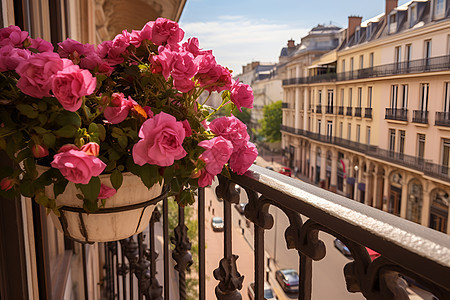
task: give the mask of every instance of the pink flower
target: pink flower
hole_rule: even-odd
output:
[[[247,144],[231,155],[230,162],[230,166],[231,170],[239,175],[244,174],[253,163],[258,155],[258,152],[254,144],[247,142]]]
[[[180,91],[186,93],[192,90],[195,86],[194,82],[192,80],[188,79],[174,79],[173,83],[175,88]]]
[[[38,50],[40,53],[45,52],[53,52],[54,48],[52,44],[51,43],[40,38],[35,38],[37,39],[31,39],[31,44],[30,48],[32,48]]]
[[[143,30],[138,31],[132,30],[132,32],[130,35],[130,44],[134,45],[136,48],[140,47],[141,43],[145,40],[147,40],[151,41],[152,39],[152,33],[154,21],[149,21],[151,22],[146,23],[142,29]]]
[[[199,187],[205,187],[209,185],[211,185],[215,175],[213,175],[209,173],[205,170],[202,170],[200,176],[198,180],[198,183]]]
[[[199,158],[204,161],[206,165],[205,168],[207,172],[213,175],[216,175],[221,172],[223,167],[228,161],[233,151],[233,146],[231,142],[222,137],[215,137],[214,139],[201,141],[198,146],[202,147],[206,150],[201,154]]]
[[[14,180],[13,180],[9,178],[3,178],[0,182],[0,189],[6,191],[10,190],[14,185]]]
[[[173,164],[175,159],[176,160],[183,158],[187,153],[182,146],[185,136],[185,130],[181,121],[176,121],[175,117],[166,113],[162,112],[145,121],[141,127],[139,133],[140,140],[134,146],[132,152],[133,158],[135,163],[141,166],[147,163],[162,166],[169,166]]]
[[[253,102],[254,98],[253,96],[253,92],[250,86],[239,82],[240,81],[234,81],[233,83],[230,91],[231,95],[231,101],[235,104],[237,108],[241,111],[241,107],[253,108]]]
[[[190,137],[192,134],[192,130],[188,121],[189,120],[183,120],[182,123],[186,133],[185,137]]]
[[[193,54],[194,56],[195,57],[201,54],[202,52],[200,48],[199,47],[199,42],[197,38],[193,37],[194,38],[189,38],[182,46],[184,50],[189,52]]]
[[[81,97],[92,94],[96,87],[96,78],[92,76],[88,70],[83,70],[78,67],[78,65],[73,65],[70,60],[64,59],[64,69],[58,72],[53,76],[52,87],[53,93],[65,110],[75,112],[81,107],[82,101]]]
[[[218,78],[212,82],[213,86],[206,89],[209,91],[213,91],[220,92],[224,90],[228,90],[231,88],[232,84],[232,80],[230,71],[226,68],[220,65],[216,65],[216,66],[210,69],[207,73],[207,74],[211,79],[210,78],[211,82],[213,78]]]
[[[199,67],[199,69],[198,73],[208,73],[211,69],[216,67],[217,65],[215,58],[212,53],[212,51],[203,51],[205,52],[200,55],[196,56],[195,60]],[[221,71],[220,64],[217,68],[217,76],[215,80],[217,80],[221,73]]]
[[[22,47],[24,42],[28,37],[29,36],[28,32],[24,31],[21,30],[18,26],[10,25],[10,26],[3,28],[0,29],[0,46],[10,45],[14,47]]]
[[[176,22],[163,18],[158,18],[154,23],[152,27],[152,41],[155,45],[172,44],[177,44],[182,40],[184,36],[184,31],[178,27],[180,26]]]
[[[27,60],[31,55],[30,51],[25,49],[15,48],[11,45],[7,45],[1,48],[0,49],[0,72],[4,72],[10,70],[15,70],[19,64],[23,61]]]
[[[67,145],[63,145],[58,151],[58,153],[65,152],[71,150],[79,150],[79,149],[76,145],[72,144],[65,144]]]
[[[35,144],[34,146],[33,144],[31,151],[32,149],[33,156],[36,158],[41,158],[49,155],[49,152],[47,148],[41,145]]]
[[[160,69],[162,74],[166,80],[168,79],[173,68],[173,63],[175,59],[174,57],[178,53],[162,46],[161,45],[158,49],[159,55],[152,56],[150,59],[152,66],[153,69]],[[158,72],[153,72],[156,73],[160,73]]]
[[[117,191],[113,188],[111,188],[103,184],[101,184],[98,199],[106,199],[111,197],[115,195]]]
[[[53,75],[62,70],[65,64],[58,54],[50,52],[45,52],[32,55],[29,59],[21,62],[16,69],[16,72],[21,76],[17,83],[17,87],[19,87],[23,93],[33,97],[39,98],[51,96],[49,92],[52,86]]]
[[[247,132],[247,128],[245,124],[235,117],[231,116],[232,117],[222,117],[215,119],[209,124],[209,128],[213,133],[226,139],[232,142],[235,151],[246,145],[250,138]]]
[[[94,45],[88,44],[83,44],[77,41],[68,38],[65,41],[58,43],[59,48],[58,51],[59,55],[64,58],[70,58],[71,55],[75,52],[80,56],[86,56],[90,54],[95,53],[95,50]]]
[[[146,113],[148,118],[152,118],[154,115],[154,113],[152,111],[150,106],[146,106],[143,108]]]
[[[93,142],[89,142],[91,143],[86,144],[81,147],[81,151],[85,152],[87,155],[98,156],[99,154],[100,147],[99,144]]]
[[[113,123],[111,124],[116,124],[120,123],[126,119],[130,111],[133,107],[133,105],[138,104],[130,97],[126,99],[123,93],[113,93],[111,97],[111,101],[109,106],[105,108],[104,115],[108,122]]]
[[[191,53],[187,52],[179,52],[174,55],[171,74],[174,79],[181,80],[190,79],[197,73],[198,69],[198,65],[194,61],[194,57]]]
[[[59,154],[54,155],[54,159],[51,164],[52,167],[58,169],[65,178],[70,181],[75,183],[88,184],[91,178],[92,177],[100,175],[107,165],[95,156],[89,155],[82,151],[73,149],[68,151],[57,153]]]

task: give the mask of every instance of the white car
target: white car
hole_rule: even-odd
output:
[[[264,299],[269,300],[273,300],[278,299],[273,290],[268,282],[264,282]],[[248,293],[249,299],[254,300],[255,298],[254,287],[255,283],[254,282],[250,282],[252,283],[249,283],[247,291]]]

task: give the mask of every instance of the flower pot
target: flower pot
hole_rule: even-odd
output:
[[[149,189],[143,184],[140,178],[130,173],[123,173],[123,181],[122,185],[114,196],[106,199],[106,205],[94,213],[88,213],[83,210],[83,201],[77,198],[75,194],[82,194],[71,181],[67,186],[65,192],[56,198],[56,202],[58,206],[62,206],[60,209],[60,218],[52,213],[51,217],[56,228],[72,239],[82,243],[104,242],[120,240],[141,232],[147,227],[156,203],[163,199],[167,194],[167,188],[163,189],[163,185],[157,183]],[[103,184],[110,185],[109,179],[109,175],[99,175],[100,179]],[[48,195],[53,195],[53,186],[46,187]]]

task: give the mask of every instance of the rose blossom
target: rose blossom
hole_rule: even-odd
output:
[[[238,80],[233,82],[230,92],[231,94],[231,101],[235,104],[237,108],[241,111],[241,107],[253,108],[253,102],[254,98],[253,96],[253,92],[250,86],[242,83],[241,84]]]
[[[1,48],[0,49],[0,72],[4,72],[10,70],[15,70],[19,64],[23,61],[28,59],[31,55],[30,51],[25,49],[15,48],[11,45],[7,45]]]
[[[201,154],[199,158],[204,161],[206,165],[205,168],[208,173],[215,175],[221,172],[223,167],[229,159],[233,151],[233,146],[231,142],[222,137],[215,137],[214,139],[201,141],[198,146],[202,147],[206,150]]]
[[[73,65],[70,60],[64,59],[64,68],[53,76],[52,87],[53,93],[65,110],[73,112],[77,111],[81,107],[82,103],[81,97],[92,94],[96,87],[96,78],[92,76],[88,70],[83,70],[78,67],[78,65]]]
[[[3,178],[0,182],[0,189],[7,191],[11,189],[14,185],[14,180],[13,180],[9,178]]]
[[[32,48],[38,50],[40,53],[45,52],[53,52],[54,48],[52,44],[49,42],[40,38],[35,38],[37,39],[31,39],[31,44],[30,48]]]
[[[33,156],[36,158],[41,158],[46,156],[49,155],[49,152],[47,148],[41,145],[35,144],[34,146],[33,144],[31,151],[32,149]]]
[[[190,137],[192,134],[192,130],[188,120],[183,120],[182,123],[186,133],[185,137]]]
[[[83,145],[80,150],[84,152],[88,155],[97,156],[99,155],[99,150],[100,148],[99,144],[92,142],[89,143],[84,145]]]
[[[23,93],[33,97],[39,98],[51,96],[49,92],[52,86],[53,75],[62,70],[65,64],[58,54],[50,52],[45,52],[43,53],[33,54],[30,58],[20,63],[15,71],[19,74],[20,78],[17,83],[17,87],[19,87]]]
[[[244,146],[250,138],[247,132],[247,128],[245,124],[234,116],[229,117],[222,117],[214,119],[209,125],[209,129],[215,134],[224,138],[232,142],[235,151]]]
[[[86,56],[90,54],[95,53],[95,50],[94,45],[88,44],[83,44],[77,41],[67,38],[65,41],[58,43],[59,48],[58,51],[59,55],[64,58],[68,58],[75,52],[76,52],[81,56]]]
[[[205,187],[209,185],[211,185],[215,175],[213,175],[209,173],[205,170],[202,170],[198,180],[198,183],[199,187]]]
[[[186,79],[190,79],[197,73],[198,69],[198,65],[194,61],[194,57],[191,53],[187,52],[179,52],[174,55],[171,74],[174,79],[181,80]]]
[[[182,40],[184,36],[184,32],[179,26],[176,22],[163,18],[159,18],[153,23],[152,30],[152,36],[151,34],[152,41],[155,45],[172,44],[177,44]]]
[[[24,42],[28,37],[29,36],[28,32],[24,31],[23,31],[17,26],[11,25],[9,26],[4,28],[0,28],[0,46],[10,45],[14,47],[22,47]]]
[[[244,174],[253,163],[258,155],[258,152],[255,145],[248,141],[247,144],[231,155],[230,162],[230,167],[232,171],[240,175]]]
[[[134,146],[132,151],[134,162],[141,166],[147,163],[162,166],[169,166],[173,164],[175,159],[176,160],[183,158],[187,153],[182,146],[183,141],[185,137],[185,130],[181,121],[177,121],[172,115],[162,112],[145,121],[141,127],[139,133],[140,140]]]
[[[120,123],[125,120],[133,106],[138,104],[130,97],[126,99],[123,93],[113,93],[111,97],[111,101],[109,106],[105,108],[104,115],[108,122],[113,123],[111,124],[116,124]]]
[[[91,178],[91,177],[100,175],[106,167],[106,164],[98,158],[94,156],[86,154],[84,151],[72,149],[71,150],[60,152],[54,156],[54,160],[50,163],[52,167],[58,169],[65,178],[70,181],[74,183],[88,184]]]
[[[211,68],[211,69],[207,74],[212,78],[217,78],[213,83],[212,87],[207,88],[208,91],[214,91],[219,92],[230,89],[232,85],[232,79],[230,71],[226,68],[220,65],[216,65],[215,67]]]
[[[117,191],[113,188],[111,188],[101,183],[100,190],[99,194],[97,198],[100,199],[106,199],[111,197],[115,195]]]

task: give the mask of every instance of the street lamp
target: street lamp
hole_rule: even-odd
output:
[[[355,185],[354,196],[354,200],[357,200],[358,199],[357,195],[358,197],[358,172],[359,168],[358,165],[356,165],[354,166],[355,174]]]

